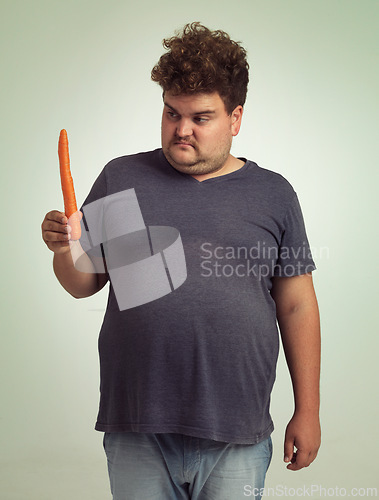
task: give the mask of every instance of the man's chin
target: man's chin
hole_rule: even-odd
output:
[[[186,162],[186,163],[174,161],[175,160],[169,160],[170,164],[177,170],[183,173],[193,174],[197,174],[198,172],[196,171],[200,170],[198,165],[197,164],[192,162],[193,163]]]
[[[178,154],[170,148],[166,151],[164,151],[166,157],[170,164],[176,168],[181,171],[190,170],[200,163],[199,161],[194,159],[192,154],[192,159],[184,150],[184,154]],[[193,153],[193,147],[192,150]]]

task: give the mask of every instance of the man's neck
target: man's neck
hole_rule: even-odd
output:
[[[207,179],[217,177],[228,174],[234,171],[238,170],[243,166],[245,162],[231,155],[230,155],[227,161],[221,169],[215,172],[207,174],[192,175],[192,177],[201,182]]]

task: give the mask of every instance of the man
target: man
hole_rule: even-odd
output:
[[[96,429],[103,432],[113,499],[217,499],[260,498],[272,453],[271,434],[273,430],[269,407],[279,346],[277,326],[278,322],[294,389],[295,410],[285,432],[284,457],[288,470],[298,470],[309,465],[315,459],[320,443],[319,401],[320,338],[318,309],[311,274],[315,267],[311,257],[297,196],[290,184],[279,174],[261,168],[253,162],[230,154],[232,139],[239,133],[248,84],[248,67],[245,50],[222,31],[213,32],[198,23],[192,23],[176,36],[164,41],[168,50],[153,69],[151,78],[163,88],[162,149],[114,159],[100,173],[82,207],[129,189],[135,190],[146,225],[164,225],[176,227],[182,237],[188,276],[180,287],[156,300],[123,310],[118,306],[113,283],[110,279],[109,300],[99,339],[101,395]],[[70,228],[62,211],[51,211],[42,224],[43,239],[54,254],[54,271],[62,286],[76,298],[88,297],[103,288],[109,279],[109,273],[83,273],[75,268],[70,250]],[[88,258],[89,269],[94,263]]]

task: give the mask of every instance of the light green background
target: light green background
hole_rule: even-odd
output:
[[[250,158],[266,168],[282,173],[298,191],[318,269],[314,274],[322,318],[323,355],[322,372],[322,411],[323,444],[315,464],[297,473],[287,471],[282,461],[283,434],[293,408],[290,380],[281,354],[272,401],[274,455],[267,479],[267,487],[299,487],[317,485],[327,488],[378,487],[378,314],[377,274],[378,96],[378,0],[259,0],[227,2],[216,0],[122,2],[113,0],[19,1],[1,2],[1,105],[2,269],[1,328],[0,497],[5,500],[104,500],[110,498],[101,434],[92,430],[97,412],[99,376],[97,352],[97,337],[106,304],[107,291],[85,300],[75,300],[59,285],[52,271],[52,255],[41,239],[40,225],[46,212],[63,208],[58,169],[57,142],[60,128],[68,129],[73,175],[79,205],[83,201],[104,163],[117,156],[160,147],[161,91],[150,79],[150,70],[163,51],[161,40],[188,22],[200,21],[213,29],[222,28],[247,48],[252,75],[241,132],[234,142],[233,154]]]

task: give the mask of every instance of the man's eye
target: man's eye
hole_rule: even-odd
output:
[[[196,117],[195,120],[199,123],[206,123],[208,120],[208,118],[198,117]]]
[[[171,118],[176,118],[178,115],[176,113],[169,111],[168,114]]]

